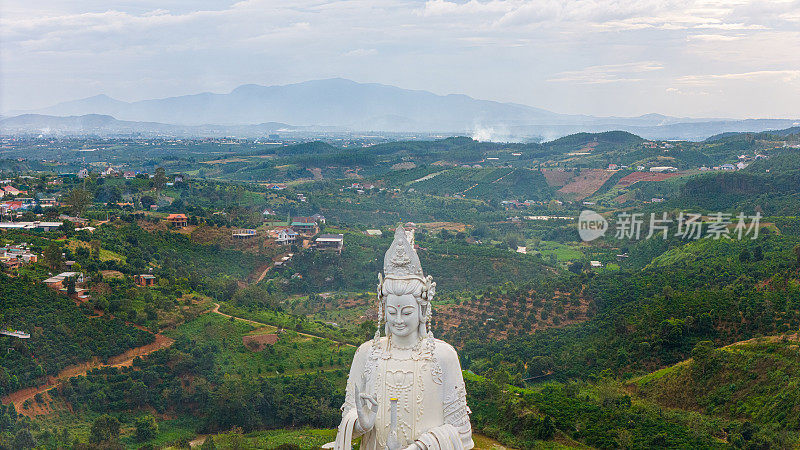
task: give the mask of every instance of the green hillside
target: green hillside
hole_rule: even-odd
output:
[[[0,345],[3,350],[3,356],[0,360],[0,396],[26,387],[43,384],[48,376],[53,376],[69,365],[81,363],[96,357],[104,361],[131,348],[146,345],[153,341],[153,335],[129,325],[117,318],[95,316],[89,309],[76,306],[74,301],[48,288],[44,284],[23,278],[12,278],[0,272],[0,290],[2,298],[2,308],[0,312],[0,323],[9,328],[23,330],[31,335],[29,340],[0,335]]]
[[[696,411],[716,416],[749,421],[792,439],[786,440],[786,444],[796,439],[800,424],[800,348],[797,334],[760,338],[715,349],[710,342],[699,342],[692,352],[692,359],[633,380],[630,385],[641,396],[667,407]]]

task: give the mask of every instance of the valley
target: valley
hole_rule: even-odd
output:
[[[791,448],[798,444],[797,333],[800,328],[800,155],[800,134],[791,129],[784,132],[730,134],[703,141],[651,141],[625,132],[583,133],[537,144],[478,142],[466,137],[377,143],[318,141],[270,145],[252,140],[111,138],[4,138],[0,162],[4,191],[0,238],[2,260],[0,326],[30,334],[29,338],[0,335],[0,445],[10,448],[30,437],[38,448],[317,448],[335,437],[348,370],[357,346],[375,335],[377,274],[398,222],[413,231],[416,252],[437,285],[432,332],[458,348],[479,448]],[[589,242],[578,235],[579,214],[587,208],[609,222],[605,235]],[[717,230],[723,237],[688,238],[680,233],[680,213],[697,214],[701,231]],[[641,213],[643,232],[637,240],[617,232],[624,213]],[[665,233],[648,237],[651,215],[668,221]],[[736,214],[746,214],[750,231],[737,238]],[[720,213],[731,220],[714,225]]]

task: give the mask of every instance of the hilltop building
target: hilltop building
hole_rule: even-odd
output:
[[[296,217],[292,219],[291,226],[293,230],[299,233],[309,235],[313,235],[319,232],[319,228],[317,222],[311,217]]]
[[[233,232],[232,236],[236,239],[248,239],[256,236],[257,234],[255,229],[238,229]]]
[[[60,290],[60,289],[65,288],[64,281],[68,278],[75,278],[76,284],[84,283],[85,278],[83,273],[73,272],[63,272],[59,274],[43,280],[43,283],[52,288]]]
[[[654,166],[650,168],[650,172],[665,173],[672,172],[676,172],[679,170],[675,167],[669,166]]]
[[[283,229],[278,232],[276,239],[276,243],[283,245],[288,245],[292,244],[296,242],[298,236],[297,232],[291,229]]]
[[[33,222],[0,222],[0,229],[13,229],[36,230],[51,231],[57,229],[64,223],[60,222],[43,222],[35,221]]]
[[[177,228],[182,228],[188,226],[188,217],[184,214],[169,214],[166,220],[169,224]]]
[[[343,246],[343,234],[321,234],[315,241],[315,247],[319,250],[328,250],[335,251],[340,254],[342,250]]]
[[[150,274],[140,274],[134,276],[134,281],[138,286],[145,287],[150,287],[155,285],[155,281],[156,277]]]

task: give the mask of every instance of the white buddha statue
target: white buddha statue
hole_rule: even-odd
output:
[[[347,383],[345,403],[342,407],[343,416],[335,442],[327,444],[325,448],[349,450],[353,438],[363,435],[360,448],[364,450],[456,450],[473,448],[472,434],[461,367],[455,349],[447,343],[434,338],[430,330],[433,297],[436,285],[430,276],[425,278],[416,252],[408,241],[404,229],[398,225],[393,242],[384,258],[384,277],[379,274],[378,295],[378,329],[373,340],[361,345],[354,356]],[[385,322],[385,337],[380,337],[381,322]]]

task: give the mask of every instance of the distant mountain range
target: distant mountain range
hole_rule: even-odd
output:
[[[4,133],[42,132],[59,129],[78,133],[87,132],[126,130],[149,133],[212,135],[219,132],[246,135],[278,129],[316,130],[441,133],[475,135],[492,140],[514,140],[533,137],[552,138],[580,131],[626,130],[647,138],[695,140],[726,132],[753,131],[787,128],[798,124],[798,120],[760,119],[746,120],[681,118],[652,114],[635,117],[602,117],[560,114],[520,104],[478,100],[465,95],[437,95],[426,91],[412,90],[372,83],[359,83],[344,79],[336,78],[278,86],[243,85],[226,94],[206,93],[133,102],[125,102],[103,95],[62,103],[36,111],[17,111],[7,115],[21,116],[0,120],[0,130]]]
[[[11,135],[30,134],[39,134],[61,136],[95,135],[100,136],[127,136],[132,135],[146,137],[168,136],[183,137],[217,137],[226,136],[263,137],[268,134],[279,132],[300,132],[305,130],[301,127],[294,127],[286,124],[273,122],[250,125],[233,125],[229,126],[211,125],[188,126],[154,122],[128,121],[118,120],[110,115],[90,114],[75,116],[58,116],[35,114],[23,114],[0,120],[0,132]]]

